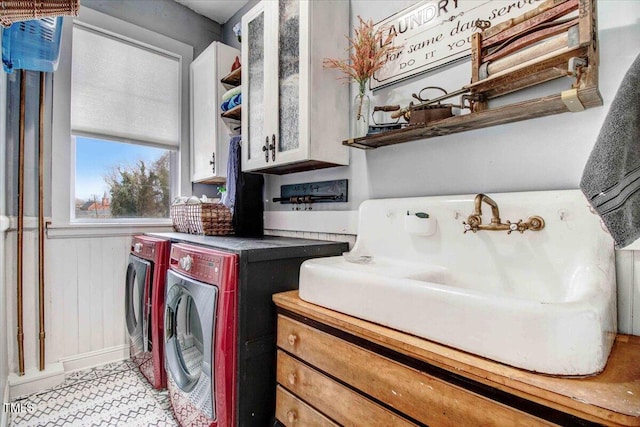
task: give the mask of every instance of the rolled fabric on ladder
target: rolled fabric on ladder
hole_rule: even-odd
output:
[[[538,44],[523,49],[508,56],[496,60],[483,63],[480,68],[480,78],[484,79],[506,70],[512,69],[517,66],[521,66],[529,61],[539,61],[551,56],[555,55],[563,49],[571,48],[570,43],[569,32],[568,31]]]
[[[78,16],[80,4],[80,0],[0,0],[0,24],[5,27],[8,27],[15,22],[49,17],[66,16]]]

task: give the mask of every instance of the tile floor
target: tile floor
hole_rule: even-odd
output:
[[[177,425],[170,408],[167,390],[159,391],[153,389],[131,360],[126,360],[72,373],[67,376],[64,383],[51,389],[17,398],[12,402],[21,404],[22,411],[11,414],[10,427],[58,426],[97,427],[116,426],[139,427],[173,427]]]

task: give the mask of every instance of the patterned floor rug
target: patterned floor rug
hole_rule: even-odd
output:
[[[152,388],[132,361],[128,360],[74,373],[66,378],[64,383],[52,389],[18,398],[13,403],[20,403],[21,411],[11,415],[12,419],[10,425],[14,427],[57,426],[97,427],[110,426],[145,427],[173,427],[178,425],[171,412],[167,390],[159,391]]]

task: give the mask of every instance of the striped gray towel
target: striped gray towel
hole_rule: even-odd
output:
[[[230,209],[232,213],[234,213],[236,200],[236,187],[241,171],[240,163],[241,147],[241,135],[234,135],[230,140],[227,170],[226,189],[225,196],[223,197],[221,202]]]
[[[640,237],[640,55],[638,55],[623,79],[601,129],[596,142],[584,169],[580,185],[581,189],[608,229],[616,244],[616,248],[622,248],[632,243]]]

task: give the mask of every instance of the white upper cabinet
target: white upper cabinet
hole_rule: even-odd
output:
[[[239,122],[229,121],[221,117],[221,112],[222,97],[229,88],[221,83],[221,79],[231,72],[231,68],[236,58],[240,56],[240,51],[231,47],[215,41],[192,62],[190,70],[191,114],[191,182],[222,183],[226,180],[229,141],[234,127],[239,127]]]
[[[336,81],[337,73],[323,68],[322,63],[325,57],[337,58],[346,56],[347,41],[345,35],[349,33],[349,1],[263,0],[242,18],[242,79],[243,97],[242,120],[242,170],[281,174],[348,164],[349,150],[341,142],[348,134],[349,86]]]

